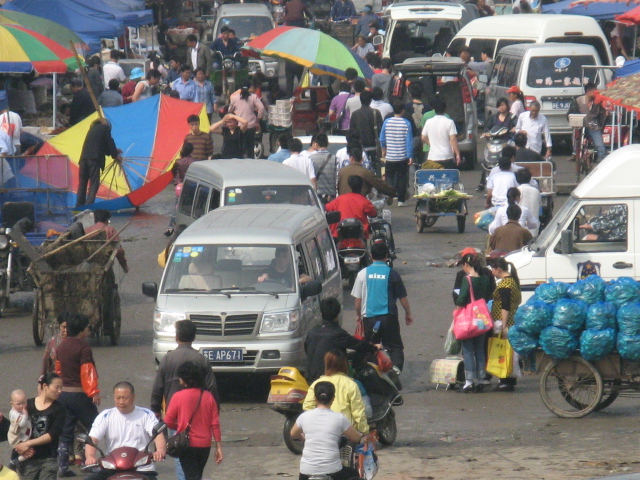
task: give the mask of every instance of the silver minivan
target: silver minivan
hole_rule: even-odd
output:
[[[189,319],[196,324],[197,334],[193,347],[207,357],[214,371],[258,373],[277,372],[280,367],[295,366],[304,369],[305,362],[304,341],[309,330],[321,321],[319,306],[321,298],[336,297],[342,303],[342,285],[337,254],[324,213],[318,207],[295,205],[248,205],[239,207],[221,207],[195,222],[180,235],[172,247],[159,287],[154,283],[143,283],[143,293],[156,299],[153,323],[154,333],[153,350],[156,361],[175,348],[175,321]]]
[[[276,162],[265,160],[234,159],[232,160],[210,160],[194,162],[188,167],[176,211],[176,225],[189,225],[208,212],[222,206],[234,206],[250,204],[294,204],[311,205],[320,208],[320,203],[309,178],[297,170]]]

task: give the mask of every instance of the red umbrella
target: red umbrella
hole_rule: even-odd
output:
[[[622,14],[616,16],[615,19],[617,21],[629,25],[636,25],[640,24],[640,6],[637,7]]]

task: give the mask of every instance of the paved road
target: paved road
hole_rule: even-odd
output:
[[[443,357],[443,338],[451,319],[452,303],[450,293],[456,269],[428,266],[444,263],[465,246],[484,247],[485,235],[469,222],[466,233],[458,235],[454,219],[444,218],[420,235],[415,231],[412,202],[407,208],[392,207],[394,232],[399,249],[397,266],[408,288],[416,324],[402,327],[408,362],[403,376],[405,405],[397,408],[398,440],[394,447],[379,450],[381,468],[378,478],[397,479],[490,479],[501,476],[517,479],[549,479],[590,478],[613,472],[637,472],[638,404],[635,399],[620,399],[609,409],[581,420],[562,420],[548,412],[539,399],[536,376],[526,376],[513,394],[490,393],[467,395],[437,390],[429,382],[429,365],[433,359]],[[103,407],[111,407],[110,386],[121,380],[129,380],[136,386],[138,404],[147,406],[155,370],[151,350],[153,301],[141,295],[140,284],[144,281],[158,281],[162,273],[155,260],[167,240],[162,236],[173,201],[173,193],[168,190],[142,208],[136,215],[116,217],[112,222],[117,228],[132,218],[133,224],[123,235],[131,272],[122,279],[123,329],[119,347],[95,347],[94,351],[104,395]],[[298,458],[288,452],[282,441],[283,418],[265,405],[266,391],[257,379],[223,379],[222,423],[225,459],[222,465],[208,464],[207,478],[270,479],[297,476]],[[7,412],[10,390],[21,387],[33,395],[43,349],[34,347],[31,337],[31,294],[18,295],[7,317],[0,320],[0,396],[5,399],[0,408]],[[353,332],[354,319],[352,298],[345,295],[345,327]],[[560,181],[570,181],[572,165],[558,156]],[[461,174],[468,191],[472,191],[480,176],[478,171]],[[172,461],[168,460],[159,466],[161,478],[173,478]],[[483,200],[477,194],[469,203],[471,213],[482,209]],[[0,459],[9,460],[6,443],[0,446]]]

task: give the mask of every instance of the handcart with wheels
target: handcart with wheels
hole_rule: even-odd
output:
[[[456,169],[426,169],[416,171],[414,187],[415,194],[414,196],[417,200],[415,212],[417,232],[422,233],[425,227],[432,227],[440,217],[455,216],[457,221],[458,232],[462,234],[465,230],[466,220],[468,214],[467,201],[471,196],[464,193],[464,187],[460,182],[460,172]],[[434,187],[431,192],[421,193],[421,186],[431,183]]]
[[[578,354],[566,359],[555,360],[540,350],[536,355],[538,370],[541,374],[539,387],[542,400],[546,407],[557,416],[564,418],[581,418],[595,411],[599,411],[610,406],[620,396],[637,396],[640,391],[640,362],[625,360],[617,353],[611,353],[600,360],[591,362],[586,360]]]
[[[113,263],[120,245],[119,241],[100,239],[102,232],[88,239],[68,240],[62,238],[52,241],[46,240],[42,246],[42,256],[31,264],[30,271],[36,286],[32,319],[33,337],[36,345],[41,346],[49,330],[53,331],[57,316],[67,311],[83,314],[90,318],[90,329],[99,344],[104,344],[105,337],[109,335],[111,345],[117,345],[120,336],[121,322],[120,299],[113,269]]]

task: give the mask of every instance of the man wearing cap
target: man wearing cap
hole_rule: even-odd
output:
[[[124,104],[132,103],[132,99],[135,89],[137,85],[141,80],[144,76],[144,72],[142,68],[137,67],[131,70],[130,77],[130,81],[125,84],[122,88],[122,95]]]
[[[115,78],[121,83],[125,83],[127,79],[122,67],[118,65],[118,61],[123,55],[121,51],[113,49],[110,53],[110,60],[103,67],[103,75],[105,88],[107,88],[109,84],[109,80]]]
[[[356,37],[359,35],[363,35],[364,37],[368,37],[370,33],[370,25],[373,21],[377,23],[378,17],[373,14],[373,7],[368,4],[363,7],[361,11],[361,16],[358,20],[356,26],[355,33]]]
[[[285,15],[285,26],[305,27],[305,15],[309,20],[313,16],[309,10],[308,7],[303,0],[290,0],[284,5]]]
[[[22,121],[20,115],[9,110],[9,105],[7,92],[3,90],[0,90],[0,130],[3,130],[12,140],[15,154],[21,154],[21,146],[20,137],[22,130]]]
[[[352,0],[336,0],[331,9],[330,13],[330,17],[332,21],[338,22],[350,19],[352,17],[356,16],[357,14],[355,6]]]
[[[88,91],[83,85],[82,79],[74,78],[70,83],[71,91],[73,94],[73,99],[70,106],[69,121],[69,125],[72,126],[78,123],[96,111],[94,104]]]

